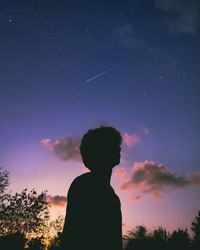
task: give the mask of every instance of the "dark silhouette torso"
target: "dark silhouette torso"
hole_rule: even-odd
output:
[[[82,249],[87,250],[122,250],[122,234],[121,229],[122,223],[120,203],[119,199],[110,185],[102,185],[96,177],[91,173],[86,173],[76,178],[71,185],[68,194],[68,201],[66,215],[61,244],[61,249],[72,250],[78,250]]]

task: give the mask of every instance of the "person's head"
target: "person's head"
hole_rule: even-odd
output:
[[[89,169],[92,171],[98,171],[104,170],[104,168],[112,168],[120,163],[120,154],[121,148],[122,138],[120,134],[115,128],[102,126],[102,127],[91,129],[83,136],[80,147],[80,151],[84,165]]]

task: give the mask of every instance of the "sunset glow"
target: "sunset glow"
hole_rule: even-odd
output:
[[[190,228],[191,223],[200,207],[200,150],[200,114],[199,110],[200,102],[200,71],[196,65],[200,65],[200,35],[199,30],[200,6],[198,1],[193,1],[189,8],[180,1],[163,1],[159,0],[147,1],[43,1],[1,1],[0,6],[1,33],[0,46],[1,59],[0,86],[0,166],[10,172],[10,184],[7,190],[13,192],[34,188],[39,192],[47,190],[47,200],[51,206],[50,211],[52,218],[65,214],[68,188],[75,177],[89,170],[84,167],[79,151],[81,137],[88,129],[105,125],[113,126],[121,132],[123,139],[121,162],[113,171],[112,185],[120,199],[123,217],[123,234],[138,225],[145,225],[150,231],[160,225],[170,231],[179,228]]]

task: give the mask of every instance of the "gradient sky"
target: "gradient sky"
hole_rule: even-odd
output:
[[[139,224],[145,224],[149,229],[161,225],[170,230],[180,227],[189,227],[200,206],[200,156],[199,152],[200,144],[200,97],[200,48],[200,2],[196,0],[128,0],[124,1],[68,0],[33,0],[7,1],[1,0],[0,5],[0,160],[0,166],[10,171],[10,188],[13,192],[21,190],[26,187],[30,189],[34,187],[37,191],[48,190],[49,198],[52,202],[52,214],[65,213],[65,197],[71,181],[78,175],[86,171],[81,163],[77,150],[80,138],[89,128],[104,124],[115,126],[122,133],[124,140],[121,165],[113,172],[112,183],[121,200],[124,226],[124,232]]]

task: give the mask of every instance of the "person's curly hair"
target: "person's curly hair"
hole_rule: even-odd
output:
[[[122,142],[122,137],[120,133],[114,128],[112,127],[108,127],[103,126],[94,129],[90,129],[86,134],[85,133],[81,141],[80,150],[80,152],[82,156],[83,162],[87,168],[88,168],[92,171],[93,170],[99,165],[110,162],[114,162],[116,158],[120,151],[120,146]]]

